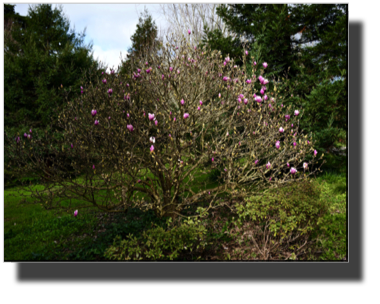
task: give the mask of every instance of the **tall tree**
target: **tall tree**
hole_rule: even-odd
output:
[[[78,34],[71,30],[69,21],[63,14],[61,6],[53,9],[51,4],[43,4],[29,7],[28,14],[25,18],[25,25],[12,28],[11,35],[13,43],[7,43],[8,50],[4,56],[4,68],[5,124],[5,128],[14,128],[20,131],[24,126],[30,128],[45,128],[54,116],[54,109],[63,102],[63,98],[58,91],[61,85],[65,88],[72,87],[72,94],[80,94],[81,79],[82,73],[91,67],[99,67],[92,55],[92,46],[84,44],[85,31]]]
[[[158,38],[158,31],[157,26],[155,22],[145,7],[144,10],[140,15],[138,24],[136,25],[136,29],[135,33],[131,36],[132,46],[128,50],[128,54],[126,60],[122,61],[122,66],[119,72],[125,74],[125,73],[130,74],[131,70],[131,58],[141,56],[146,58],[152,50],[157,48],[161,41]]]

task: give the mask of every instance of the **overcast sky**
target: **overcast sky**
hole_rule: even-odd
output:
[[[69,20],[72,28],[75,26],[75,32],[82,32],[86,27],[86,35],[85,42],[87,43],[92,41],[93,45],[94,57],[104,62],[110,67],[117,66],[120,62],[120,51],[124,58],[131,44],[130,37],[134,34],[140,13],[144,10],[145,5],[159,28],[167,26],[164,17],[160,17],[158,12],[159,4],[62,4],[64,13]],[[21,15],[26,16],[28,12],[28,6],[34,4],[16,4],[15,11]],[[58,4],[52,4],[54,8]]]

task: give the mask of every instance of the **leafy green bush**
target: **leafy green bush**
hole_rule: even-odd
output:
[[[143,232],[141,236],[134,236],[130,234],[123,241],[120,236],[116,237],[112,246],[109,247],[105,253],[105,257],[114,260],[170,260],[177,259],[185,251],[189,251],[193,253],[200,248],[204,248],[208,244],[204,241],[206,233],[206,229],[199,218],[193,220],[189,218],[177,226],[173,224],[171,218],[168,219],[168,229],[158,226],[150,229]]]
[[[277,258],[295,258],[299,255],[304,254],[310,243],[310,234],[321,224],[323,216],[327,213],[328,209],[325,201],[320,200],[320,189],[313,183],[310,180],[281,189],[276,189],[262,193],[262,195],[253,197],[247,200],[245,204],[241,204],[237,206],[237,212],[239,217],[236,222],[238,228],[236,235],[241,236],[242,229],[249,232],[245,234],[252,242],[263,260],[272,259],[277,253]]]

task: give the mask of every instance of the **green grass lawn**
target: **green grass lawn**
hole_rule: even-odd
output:
[[[105,214],[93,208],[80,209],[78,217],[73,216],[76,204],[81,205],[80,201],[73,203],[70,210],[57,211],[53,210],[45,210],[40,204],[32,204],[23,202],[16,187],[4,191],[4,201],[5,261],[34,260],[102,260],[104,252],[110,245],[115,237],[119,235],[123,237],[129,234],[139,235],[146,229],[155,225],[164,225],[165,220],[156,218],[153,212],[142,212],[132,208],[127,213],[113,214]],[[322,188],[321,199],[327,201],[329,208],[329,212],[324,218],[324,223],[319,230],[312,236],[317,240],[316,244],[319,254],[309,258],[319,260],[342,260],[346,255],[346,171],[336,172],[324,172],[314,180]],[[209,176],[204,176],[196,182],[201,182],[205,187],[196,186],[192,189],[196,192],[215,186],[208,180]],[[226,221],[221,235],[217,234],[210,235],[216,242],[222,238],[228,225]],[[28,195],[27,191],[21,194]]]

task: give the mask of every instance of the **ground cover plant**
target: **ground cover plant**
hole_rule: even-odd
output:
[[[263,77],[267,63],[257,63],[252,60],[252,70],[260,76],[248,78],[245,68],[241,69],[234,65],[234,60],[227,57],[223,59],[217,51],[209,52],[192,44],[190,29],[188,35],[179,41],[169,39],[167,45],[142,53],[145,57],[132,58],[133,75],[104,74],[99,82],[84,82],[81,97],[73,100],[68,99],[58,118],[57,137],[29,131],[24,134],[7,135],[5,150],[10,161],[8,165],[19,179],[26,177],[38,180],[38,186],[29,182],[17,188],[23,204],[33,203],[36,207],[71,215],[52,222],[57,234],[48,233],[45,240],[54,245],[59,233],[64,254],[58,252],[55,245],[45,251],[38,247],[32,259],[183,260],[237,258],[233,252],[226,255],[221,251],[220,243],[240,244],[242,228],[249,226],[256,232],[251,237],[253,251],[249,259],[296,259],[314,244],[311,240],[312,234],[322,227],[322,219],[329,211],[325,201],[320,200],[320,188],[314,188],[309,179],[319,170],[323,155],[313,148],[313,140],[299,129],[300,110],[284,106],[279,102],[276,87],[270,93],[266,86],[270,82]],[[22,230],[14,232],[7,231],[7,242],[15,248],[29,239]],[[34,238],[45,221],[32,230]],[[289,198],[286,190],[303,196]],[[75,243],[85,230],[80,247]],[[99,228],[99,221],[110,219]],[[64,228],[72,225],[72,233]],[[245,63],[247,51],[241,57]]]
[[[158,227],[162,227],[169,232],[165,219],[158,219],[152,211],[144,212],[137,209],[131,209],[126,213],[105,213],[94,210],[81,210],[75,218],[72,212],[62,212],[57,214],[55,210],[46,211],[42,206],[34,204],[21,204],[22,197],[15,195],[15,189],[6,189],[4,198],[5,204],[5,260],[35,260],[39,261],[52,260],[110,260],[104,255],[107,250],[114,250],[119,244],[118,235],[123,241],[130,235],[136,238],[140,238],[145,245],[147,240],[142,235],[144,231]],[[272,253],[269,259],[326,260],[341,260],[346,258],[346,172],[325,172],[313,180],[320,191],[319,198],[328,208],[328,212],[324,215],[320,223],[310,235],[308,243],[309,248],[306,252],[297,252],[292,256],[292,250],[282,252],[283,257]],[[207,245],[196,248],[198,244],[193,247],[193,251],[182,249],[175,260],[200,260],[223,260],[263,260],[261,256],[249,235],[252,230],[252,224],[248,220],[239,232],[235,230],[240,227],[234,223],[238,215],[231,210],[233,203],[212,211],[204,221],[206,232],[204,239]],[[293,242],[293,246],[303,246],[302,242]],[[112,260],[117,260],[117,255],[113,254]],[[160,259],[164,260],[168,257],[164,255]],[[171,238],[166,241],[175,242]],[[263,238],[257,238],[258,243]],[[309,200],[316,200],[313,196]]]

